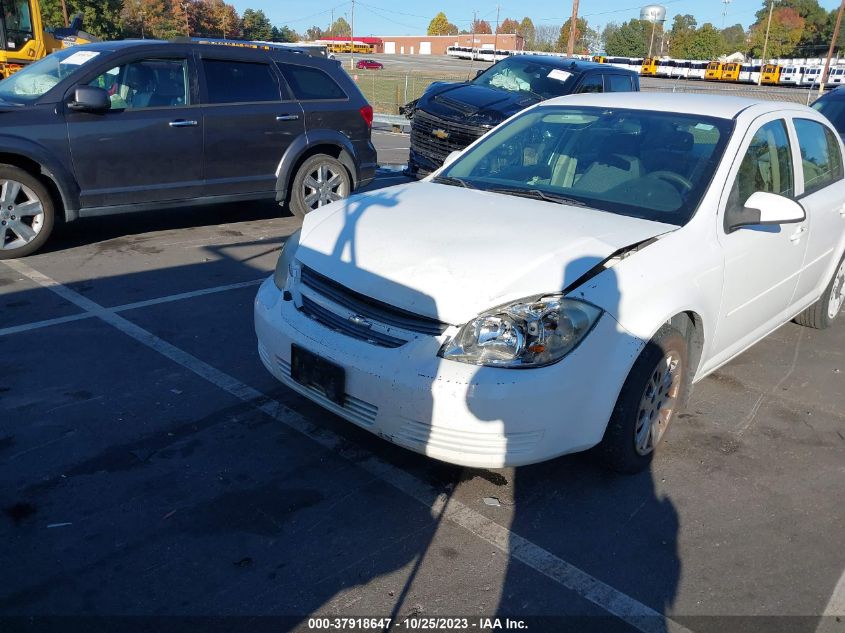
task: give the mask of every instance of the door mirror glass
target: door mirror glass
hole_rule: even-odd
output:
[[[476,72],[475,76],[477,77],[481,75],[484,71],[484,69],[478,69]]]
[[[727,211],[726,223],[729,233],[741,227],[767,225],[777,225],[802,222],[806,219],[806,214],[802,206],[790,198],[768,192],[758,191],[750,196],[742,209],[733,208]]]
[[[108,92],[103,88],[91,86],[77,86],[74,90],[73,96],[68,105],[68,109],[78,112],[100,113],[108,111],[111,107],[111,104]]]

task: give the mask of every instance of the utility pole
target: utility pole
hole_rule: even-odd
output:
[[[471,25],[471,62],[474,62],[475,58],[475,32],[477,17],[477,13],[474,9],[473,14],[473,21]],[[472,70],[472,63],[471,68]]]
[[[350,64],[350,68],[354,69],[354,31],[354,18],[355,0],[352,0],[351,16],[350,33],[351,57]]]
[[[761,71],[762,69],[762,65],[766,65],[766,56],[773,11],[774,0],[769,0],[770,4],[769,8],[769,12],[766,31],[765,35],[764,44],[761,61]],[[760,72],[757,82],[758,85],[761,85],[762,77],[762,72]]]
[[[845,0],[842,0],[838,11],[832,38],[826,59],[819,87],[819,95],[823,93],[829,70],[831,60],[836,43],[838,39],[843,13],[843,9],[845,9]]]
[[[567,46],[567,56],[572,57],[574,53],[575,43],[575,34],[577,26],[577,21],[579,4],[579,0],[573,0],[572,7],[572,11],[570,23],[570,28]]]
[[[494,49],[493,58],[494,64],[496,61],[496,51],[498,50],[497,43],[498,39],[499,19],[499,12],[500,8],[497,3],[496,23],[496,27],[494,37]]]
[[[183,2],[181,6],[182,6],[185,16],[186,36],[190,37],[189,11],[190,4],[187,2]]]

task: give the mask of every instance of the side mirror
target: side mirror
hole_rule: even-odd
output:
[[[771,225],[777,225],[803,222],[806,218],[806,213],[802,206],[793,200],[783,196],[767,192],[758,191],[751,195],[744,204],[744,208],[732,210],[726,213],[725,224],[726,231],[730,233],[739,228],[746,226]]]
[[[78,112],[100,113],[105,112],[111,109],[111,103],[108,92],[103,88],[92,86],[77,86],[74,90],[73,97],[68,103],[68,108],[73,111]]]
[[[443,163],[443,167],[446,167],[453,163],[460,155],[462,152],[459,150],[455,150],[450,153],[446,158]]]
[[[478,69],[476,72],[475,77],[477,77],[481,75],[484,71],[484,69]]]

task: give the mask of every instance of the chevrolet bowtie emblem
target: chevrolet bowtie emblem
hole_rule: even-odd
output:
[[[435,129],[431,131],[431,135],[441,140],[445,140],[449,138],[450,134],[449,132],[443,129]]]

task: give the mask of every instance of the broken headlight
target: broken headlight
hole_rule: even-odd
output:
[[[275,284],[280,291],[285,289],[290,272],[290,268],[299,245],[299,241],[301,229],[295,232],[283,243],[274,273],[274,280]]]
[[[572,351],[591,329],[603,311],[591,304],[557,295],[550,295],[535,300],[527,299],[494,309],[479,316],[461,327],[458,333],[441,348],[439,355],[443,358],[471,364],[507,368],[522,368],[539,367],[555,363]]]

